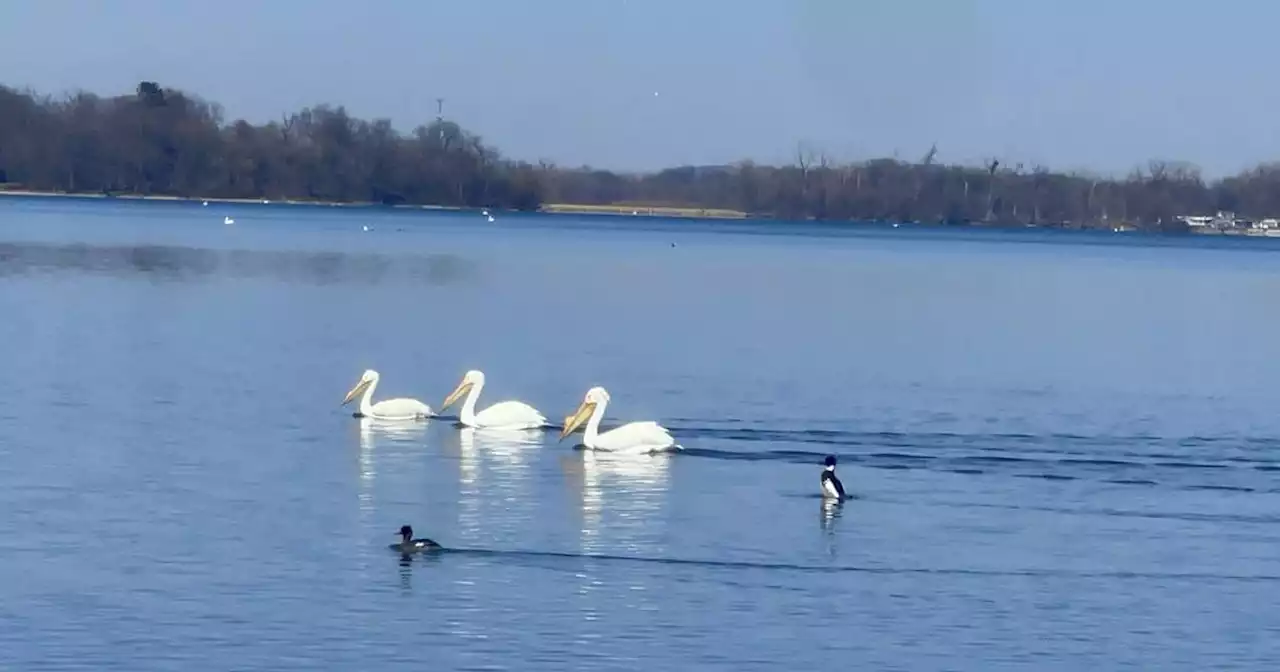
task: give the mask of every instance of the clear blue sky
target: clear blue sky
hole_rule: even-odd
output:
[[[1280,3],[1257,0],[1072,0],[390,0],[358,3],[353,0],[118,0],[13,0],[0,3],[0,82],[55,93],[81,88],[101,93],[129,92],[142,78],[195,92],[223,105],[228,117],[262,121],[313,103],[340,103],[361,117],[390,117],[402,130],[435,116],[435,97],[445,97],[445,113],[514,157],[632,169],[739,160],[788,161],[802,142],[842,159],[892,155],[917,159],[936,140],[941,160],[967,162],[998,155],[1006,161],[1121,173],[1151,157],[1192,160],[1212,177],[1280,156],[1280,58],[1275,55]]]

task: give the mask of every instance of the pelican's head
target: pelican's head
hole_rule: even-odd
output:
[[[378,381],[379,375],[376,371],[371,369],[365,371],[357,383],[346,395],[342,403],[344,405],[350,402],[362,393],[371,385]]]
[[[561,441],[592,416],[597,407],[607,404],[610,397],[603,387],[597,386],[589,389],[576,411],[566,418],[560,437]]]
[[[483,385],[485,380],[484,374],[478,370],[470,370],[466,372],[457,386],[448,396],[441,405],[441,411],[455,403],[474,387]]]

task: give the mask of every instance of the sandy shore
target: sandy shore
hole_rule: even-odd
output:
[[[640,204],[596,205],[564,204],[544,204],[541,208],[542,212],[565,214],[601,214],[635,216],[680,217],[732,219],[739,219],[749,217],[746,212],[724,209],[669,206],[652,206]]]

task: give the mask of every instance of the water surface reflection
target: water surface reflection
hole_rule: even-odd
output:
[[[459,443],[466,444],[469,448],[491,458],[496,471],[503,473],[512,480],[521,480],[536,452],[542,444],[545,433],[541,430],[517,430],[464,428],[459,430]]]
[[[823,540],[826,553],[829,557],[834,558],[838,555],[837,542],[838,537],[836,533],[838,520],[843,513],[845,502],[821,497],[820,504],[820,527],[823,533]]]
[[[656,546],[658,528],[652,523],[664,513],[668,484],[671,454],[639,455],[612,454],[583,450],[562,458],[561,465],[577,488],[580,501],[580,550],[584,553],[596,553],[618,548],[617,543],[632,552],[661,552]]]
[[[362,416],[357,423],[359,438],[358,464],[359,468],[359,499],[362,523],[367,526],[372,522],[372,516],[375,509],[374,495],[380,462],[387,464],[402,463],[421,450],[417,447],[423,443],[428,424],[420,421],[374,419]]]
[[[535,431],[503,431],[463,427],[445,434],[443,450],[446,456],[456,456],[458,464],[457,532],[461,543],[473,546],[487,546],[518,538],[520,530],[533,519],[531,489],[534,479],[531,466],[542,441],[542,433]]]
[[[0,242],[0,277],[50,273],[84,274],[91,273],[121,277],[139,275],[155,280],[187,282],[216,277],[253,278],[322,285],[374,285],[390,280],[408,280],[430,285],[449,285],[467,282],[475,277],[477,266],[474,261],[450,254],[421,253],[396,255],[331,251],[223,249],[146,244],[135,245],[69,244],[34,242]]]
[[[561,466],[577,491],[579,502],[579,551],[585,555],[623,552],[648,558],[665,555],[665,509],[668,493],[671,454],[639,455],[613,454],[582,450],[561,458]],[[651,590],[651,577],[643,571],[618,576],[596,559],[585,559],[575,576],[579,617],[575,638],[578,645],[591,645],[607,634],[607,617],[619,607],[632,612],[655,612],[657,596]]]
[[[421,666],[422,650],[442,669],[792,669],[863,659],[879,668],[988,670],[1035,659],[1037,669],[1279,669],[1264,634],[1278,631],[1276,525],[1280,417],[1272,407],[1280,361],[1269,353],[1280,336],[1275,248],[1265,254],[1179,249],[968,243],[925,232],[882,241],[743,237],[676,221],[660,236],[560,215],[496,229],[434,215],[413,236],[360,236],[359,224],[393,225],[369,209],[319,222],[315,209],[282,209],[274,229],[247,214],[237,227],[134,220],[168,208],[102,204],[28,222],[22,209],[0,206],[0,348],[9,378],[31,384],[0,389],[0,581],[10,588],[0,613],[0,656],[6,669],[133,669],[278,668],[398,670]],[[569,399],[596,377],[635,395],[634,417],[684,417],[676,431],[689,452],[639,459],[574,451],[545,434],[537,446],[461,432],[443,417],[413,428],[358,421],[335,411],[341,378],[380,362],[397,370],[392,396],[430,385],[465,359],[501,371],[564,361],[562,373],[510,381],[532,400]],[[816,495],[814,462],[829,452],[855,468],[868,499],[826,507]],[[401,523],[462,552],[398,561],[387,547]],[[635,308],[594,323],[586,343],[563,320],[545,319],[597,299]],[[429,260],[442,251],[477,260],[477,276]],[[439,329],[444,314],[473,323],[474,331]],[[55,244],[12,245],[21,235]],[[671,339],[670,324],[696,325]]]

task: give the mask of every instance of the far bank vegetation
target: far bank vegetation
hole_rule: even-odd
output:
[[[386,120],[356,120],[341,106],[318,105],[260,124],[226,119],[220,106],[183,91],[144,81],[130,94],[107,97],[81,92],[57,98],[0,86],[0,188],[55,192],[506,208],[523,210],[552,209],[603,212],[731,217],[756,216],[796,219],[1114,228],[1121,226],[1170,231],[1186,230],[1177,216],[1225,211],[1263,218],[1280,213],[1280,164],[1266,164],[1220,180],[1207,181],[1194,165],[1173,161],[1153,160],[1122,178],[1059,172],[993,158],[978,166],[941,164],[936,146],[914,161],[888,159],[838,163],[819,151],[798,151],[790,165],[761,165],[748,161],[722,166],[683,166],[650,173],[625,173],[510,159],[452,120],[436,119],[403,133]]]

